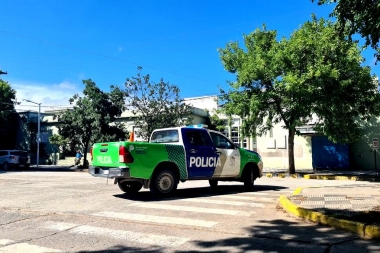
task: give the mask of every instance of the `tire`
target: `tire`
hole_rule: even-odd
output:
[[[27,163],[24,167],[25,169],[29,169],[30,167],[29,163],[28,165]]]
[[[173,171],[169,170],[163,170],[156,173],[155,173],[150,184],[150,190],[153,194],[158,195],[168,195],[177,189],[178,184],[178,180],[176,176]]]
[[[3,166],[3,170],[7,171],[8,169],[9,171],[10,167],[8,163],[6,162],[4,162]]]
[[[253,189],[255,179],[254,174],[254,172],[252,168],[246,168],[244,175],[243,181],[244,183],[244,188],[249,191]]]
[[[211,187],[212,188],[216,188],[218,184],[218,181],[216,180],[209,180],[209,184]]]
[[[133,194],[131,193],[136,193],[142,188],[142,184],[140,182],[136,181],[123,181],[122,183],[118,182],[118,185],[119,187],[123,192]]]

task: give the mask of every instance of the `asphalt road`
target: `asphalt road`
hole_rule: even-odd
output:
[[[298,187],[332,185],[362,184],[364,182],[311,180],[287,178],[261,178],[256,181],[255,190],[251,192],[244,192],[241,183],[231,182],[221,183],[216,190],[210,188],[207,181],[191,181],[180,184],[177,191],[172,197],[160,199],[154,197],[145,189],[133,197],[122,193],[112,180],[91,177],[88,173],[75,172],[0,172],[0,252],[180,252],[346,252],[380,252],[379,242],[360,239],[356,236],[347,232],[306,222],[289,215],[278,206],[279,195],[290,195]]]

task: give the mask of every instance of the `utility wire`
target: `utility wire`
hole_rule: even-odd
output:
[[[7,31],[3,30],[0,29],[0,32],[10,34],[16,36],[21,37],[40,42],[68,49],[73,50],[87,54],[102,57],[104,58],[122,62],[133,65],[136,65],[155,70],[172,74],[184,77],[214,84],[218,84],[217,83],[207,80],[195,77],[182,74],[157,68],[155,67],[137,64],[138,63],[128,61],[118,58],[105,55],[80,49],[48,41],[20,34]]]

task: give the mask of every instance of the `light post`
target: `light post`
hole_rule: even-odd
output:
[[[37,141],[37,169],[39,165],[39,152],[40,136],[40,115],[41,103],[38,103],[25,99],[22,100],[35,104],[37,104],[39,107],[38,114],[38,118],[37,122],[38,126]]]

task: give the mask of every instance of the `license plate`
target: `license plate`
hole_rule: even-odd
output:
[[[104,175],[108,175],[109,174],[109,170],[104,170],[103,173]]]

